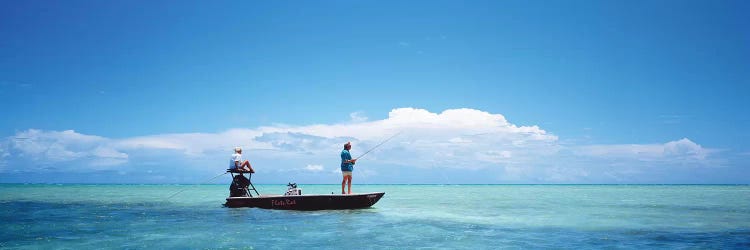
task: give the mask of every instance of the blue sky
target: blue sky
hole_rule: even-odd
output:
[[[180,183],[200,182],[222,171],[234,146],[241,145],[260,173],[253,178],[260,183],[337,183],[340,179],[337,168],[341,144],[352,139],[354,156],[400,130],[405,132],[361,161],[354,174],[357,183],[750,183],[750,143],[749,128],[750,58],[749,4],[745,1],[388,1],[277,1],[269,2],[225,1],[212,3],[184,1],[90,1],[34,2],[2,1],[0,9],[0,182],[69,182]],[[55,178],[31,174],[37,168],[54,174]]]

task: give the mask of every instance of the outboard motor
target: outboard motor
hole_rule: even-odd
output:
[[[287,196],[297,195],[301,195],[302,193],[302,192],[301,188],[297,188],[297,187],[296,183],[290,183],[286,186],[288,186],[288,190],[286,191],[284,195]]]
[[[248,187],[250,183],[250,182],[245,176],[241,175],[235,175],[229,189],[230,191],[230,197],[248,197]]]

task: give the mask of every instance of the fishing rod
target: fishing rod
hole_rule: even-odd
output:
[[[224,173],[218,175],[210,179],[199,184],[197,185],[202,185],[208,182],[212,181],[217,178],[226,174],[228,172],[224,172]],[[191,187],[187,187],[173,194],[167,198],[167,200],[188,189]],[[195,186],[190,186],[193,187]]]
[[[404,131],[399,131],[399,132],[395,134],[383,141],[379,144],[370,149],[358,157],[357,157],[353,159],[357,160],[363,157],[369,153],[370,152],[379,147],[390,140],[403,132]]]

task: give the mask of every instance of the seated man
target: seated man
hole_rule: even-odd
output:
[[[243,160],[242,155],[242,150],[239,146],[234,149],[235,152],[231,157],[230,161],[230,165],[229,169],[234,170],[236,170],[240,172],[245,172],[254,173],[254,171],[250,164],[248,160]]]

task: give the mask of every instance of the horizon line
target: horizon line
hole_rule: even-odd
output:
[[[733,186],[749,186],[750,183],[362,183],[353,185],[499,185],[505,185],[509,186],[516,185],[595,185],[662,185],[685,186],[689,185],[702,186],[720,185]],[[0,182],[0,185],[176,185],[228,185],[230,184],[208,183],[74,183],[34,182],[29,183],[13,182]],[[298,185],[341,185],[337,183],[326,184],[320,183],[295,183]],[[252,183],[255,185],[286,185],[289,183]]]

